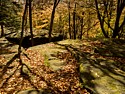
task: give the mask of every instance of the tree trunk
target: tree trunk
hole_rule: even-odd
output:
[[[98,3],[97,0],[95,0],[95,4],[97,13],[97,16],[99,20],[101,28],[103,35],[107,38],[109,38],[106,32],[105,33],[104,24],[104,19],[105,18],[101,19],[100,11],[99,13]]]
[[[119,26],[120,19],[122,12],[125,7],[125,2],[124,0],[121,4],[120,0],[118,0],[117,3],[117,8],[116,13],[117,13],[116,17],[115,26],[113,31],[113,35],[112,38],[116,38],[116,35],[117,37],[119,33],[125,22],[125,16],[124,19],[121,25]]]
[[[68,14],[69,20],[69,34],[70,40],[72,38],[71,33],[71,25],[70,20],[71,22],[70,11],[70,1],[69,0],[68,4],[69,2],[68,7],[69,16]]]
[[[49,31],[49,41],[51,41],[51,35],[53,27],[53,24],[55,12],[55,7],[53,7],[51,18],[50,26]]]
[[[49,43],[51,40],[51,35],[53,27],[54,16],[55,14],[55,10],[57,6],[60,1],[61,0],[54,0],[53,10],[52,11],[50,24],[49,33]]]
[[[26,16],[26,13],[28,8],[28,4],[27,0],[26,1],[25,7],[22,19],[22,26],[21,37],[18,49],[18,55],[20,59],[21,47],[23,39],[24,29],[24,25],[26,18],[25,20]]]
[[[1,23],[2,17],[0,17],[0,20],[1,24],[0,22],[1,30],[1,36],[0,37],[3,37],[4,33],[4,29],[2,21]],[[0,0],[0,5],[2,8],[2,1]],[[0,16],[1,16],[1,15],[0,14]]]
[[[74,32],[73,36],[74,34],[74,39],[76,39],[76,25],[75,20],[76,16],[75,18],[76,14],[76,3],[75,6],[73,13],[73,34]]]
[[[33,44],[33,37],[32,24],[32,13],[31,4],[31,0],[29,0],[29,19],[30,27],[31,39],[31,44],[33,47],[34,42]]]
[[[119,32],[122,30],[125,23],[125,16],[124,19],[121,25],[119,27],[119,24],[116,24],[114,31],[113,29],[113,34],[112,38],[116,38],[117,35],[119,38]],[[120,20],[120,19],[119,18],[119,20]],[[118,21],[118,23],[119,23],[119,22]]]
[[[1,25],[1,37],[5,36],[4,35],[4,27],[2,23]]]

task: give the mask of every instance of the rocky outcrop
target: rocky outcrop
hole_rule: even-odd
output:
[[[49,43],[49,38],[47,37],[41,36],[37,36],[33,38],[33,43],[34,41],[33,46],[34,46],[42,44]],[[22,43],[22,47],[27,48],[31,47],[32,46],[31,43],[31,36],[26,36],[25,38],[24,36]],[[20,42],[20,38],[10,37],[5,37],[8,41],[14,44],[18,44],[19,46]],[[51,42],[54,42],[63,40],[63,35],[60,35],[52,37]]]

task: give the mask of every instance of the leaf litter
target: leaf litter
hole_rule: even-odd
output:
[[[63,68],[57,71],[54,71],[50,68],[44,64],[44,57],[40,54],[38,50],[29,50],[29,48],[26,52],[27,56],[26,57],[23,53],[21,56],[22,61],[28,66],[26,67],[24,67],[23,70],[27,75],[22,75],[20,72],[21,67],[19,64],[19,60],[17,59],[9,66],[15,66],[11,69],[7,69],[7,72],[2,76],[2,80],[0,80],[1,85],[0,92],[2,94],[13,94],[19,91],[30,89],[47,90],[44,92],[49,92],[52,94],[60,94],[58,93],[64,94],[68,93],[69,94],[74,94],[78,93],[83,94],[89,94],[86,89],[81,88],[81,86],[79,78],[79,73],[77,69],[78,66],[76,61],[75,60],[71,55],[69,52],[65,53],[58,53],[56,57],[60,59],[65,60],[66,64],[66,66],[62,67]],[[0,57],[2,61],[6,62],[6,60],[4,58]],[[27,69],[29,68],[30,70]],[[1,69],[0,71],[2,71]]]
[[[46,90],[45,91],[45,92],[49,92],[52,94],[90,94],[86,89],[82,88],[81,89],[80,76],[78,69],[78,64],[74,57],[72,56],[70,52],[60,53],[58,53],[56,57],[65,61],[66,65],[61,69],[57,71],[54,71],[49,67],[44,64],[44,56],[41,56],[43,55],[39,53],[39,50],[33,50],[29,49],[26,51],[26,55],[22,54],[21,57],[22,61],[28,66],[26,67],[24,67],[23,70],[27,75],[22,75],[20,72],[21,67],[19,63],[19,60],[17,59],[9,66],[6,73],[0,79],[0,94],[14,94],[19,91],[30,89]],[[79,51],[83,52],[84,53],[89,53],[93,56],[90,57],[97,58],[103,58],[113,60],[117,62],[118,67],[120,67],[124,65],[125,63],[125,59],[123,58],[117,57],[113,57],[103,56],[98,53],[94,53],[95,46],[96,47],[105,47],[107,46],[103,43],[99,41],[92,41],[84,40],[83,45],[83,46],[78,47]],[[6,65],[7,60],[4,55],[0,55],[0,65]],[[3,66],[0,66],[0,73],[2,72]],[[109,53],[109,51],[106,52]],[[54,45],[49,45],[52,46]],[[108,50],[110,49],[105,49]],[[121,46],[120,44],[119,46]]]

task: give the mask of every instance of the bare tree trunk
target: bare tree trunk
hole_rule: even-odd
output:
[[[30,27],[31,39],[31,44],[33,47],[34,42],[33,44],[33,37],[32,24],[32,15],[31,2],[33,1],[29,0],[29,19]]]
[[[28,4],[27,0],[26,1],[24,12],[22,18],[22,27],[21,36],[20,43],[18,49],[18,55],[20,59],[21,50],[21,47],[23,39],[24,30],[24,26],[26,18],[26,13],[28,8]]]
[[[74,34],[74,39],[76,39],[76,25],[75,21],[76,17],[76,2],[75,5],[73,13],[73,34],[74,32],[73,36]]]
[[[102,19],[101,16],[101,15],[99,11],[98,5],[98,1],[96,0],[95,0],[95,4],[97,13],[98,20],[99,19],[102,32],[105,37],[108,38],[108,36],[106,32],[105,33],[104,24],[104,15]]]
[[[52,11],[50,24],[49,33],[49,41],[51,41],[51,35],[53,27],[54,16],[55,14],[55,10],[60,1],[61,0],[54,0],[53,10]]]
[[[4,35],[4,27],[2,23],[1,25],[1,37],[5,36]]]
[[[117,2],[117,8],[116,13],[117,13],[116,17],[115,26],[113,31],[113,35],[112,38],[116,38],[116,35],[117,37],[119,33],[125,23],[125,16],[124,19],[121,25],[119,27],[120,18],[122,14],[122,12],[125,7],[125,1],[119,0]]]
[[[51,35],[53,27],[54,16],[55,12],[55,7],[53,7],[51,18],[50,26],[49,31],[49,41],[51,41]]]
[[[70,11],[70,0],[68,3],[68,8],[69,16],[68,14],[69,20],[69,34],[70,40],[72,38],[71,31],[71,25],[70,20],[71,22]]]
[[[121,11],[119,9],[120,4],[120,0],[118,0],[117,3],[117,8],[116,13],[117,13],[116,17],[115,26],[113,31],[113,35],[112,38],[116,38],[117,34],[118,36],[119,23],[120,18],[121,14]]]
[[[4,25],[3,25],[3,22],[1,22],[2,19],[2,17],[0,18],[0,26],[1,26],[1,36],[0,37],[3,37],[4,36]],[[2,1],[0,0],[0,5],[2,7],[3,5],[2,5]],[[2,9],[2,8],[1,9]]]

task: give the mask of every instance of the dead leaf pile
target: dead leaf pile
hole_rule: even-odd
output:
[[[44,65],[44,57],[38,52],[40,51],[34,50],[27,50],[26,53],[26,55],[22,54],[22,57],[21,57],[24,64],[26,64],[27,65],[23,67],[23,73],[24,71],[25,75],[23,75],[20,73],[21,69],[21,65],[19,65],[19,60],[15,60],[14,63],[11,64],[11,67],[13,64],[14,68],[10,69],[7,70],[6,75],[3,75],[3,80],[0,82],[4,84],[1,85],[0,92],[2,94],[10,94],[15,93],[22,90],[31,89],[46,90],[46,92],[50,92],[53,94],[60,94],[58,93],[65,94],[74,94],[78,93],[83,94],[87,94],[87,93],[86,89],[81,88],[81,86],[79,80],[79,74],[77,68],[78,67],[77,63],[73,57],[72,57],[70,53],[58,53],[56,57],[60,59],[65,60],[66,66],[64,66],[61,70],[55,71],[54,71],[47,66]]]

